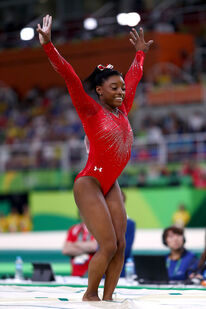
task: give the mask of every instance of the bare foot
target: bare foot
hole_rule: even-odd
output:
[[[98,296],[97,294],[90,294],[86,292],[85,291],[84,297],[83,295],[82,301],[101,301],[101,300]]]

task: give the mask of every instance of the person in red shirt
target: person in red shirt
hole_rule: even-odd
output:
[[[80,223],[73,226],[68,230],[66,239],[64,243],[62,252],[63,254],[71,257],[72,272],[71,273],[72,276],[78,276],[83,277],[87,275],[87,274],[89,263],[92,258],[94,254],[97,250],[98,246],[97,242],[93,236],[91,235],[86,226],[83,222]]]
[[[76,177],[73,190],[76,203],[80,211],[82,217],[88,229],[98,242],[98,249],[89,263],[88,276],[88,287],[83,297],[83,301],[99,301],[98,291],[99,283],[105,273],[105,279],[103,300],[112,300],[112,295],[118,281],[124,261],[125,237],[127,218],[120,188],[118,184],[117,179],[130,159],[133,136],[132,130],[128,118],[128,114],[132,106],[137,86],[143,74],[143,64],[145,55],[153,41],[145,42],[142,28],[139,33],[133,28],[130,33],[130,42],[134,46],[136,53],[132,64],[124,79],[121,73],[113,69],[112,65],[98,65],[87,80],[91,89],[96,92],[98,100],[96,101],[86,93],[82,84],[79,78],[72,67],[58,52],[51,42],[51,34],[52,16],[46,15],[43,19],[43,26],[38,25],[37,31],[39,34],[40,43],[54,68],[64,79],[74,105],[80,118],[89,141],[90,145],[90,150],[87,162],[85,167]]]

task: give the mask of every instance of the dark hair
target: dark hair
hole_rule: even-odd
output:
[[[122,76],[122,75],[119,71],[111,69],[106,68],[102,70],[100,70],[97,66],[94,71],[86,78],[84,82],[86,87],[90,90],[94,90],[96,92],[97,96],[98,94],[96,91],[96,86],[101,86],[105,80],[106,80],[110,77],[115,75],[118,76]]]
[[[166,241],[168,234],[170,231],[174,233],[175,234],[177,234],[183,236],[183,241],[185,244],[184,230],[181,228],[175,226],[171,226],[167,228],[163,231],[162,238],[162,240],[163,244],[167,246],[167,241]]]

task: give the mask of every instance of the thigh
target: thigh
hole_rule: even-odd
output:
[[[111,241],[116,243],[116,235],[112,220],[111,215],[104,197],[100,187],[97,181],[92,177],[88,176],[84,176],[79,178],[75,181],[74,188],[73,187],[74,193],[75,201],[79,209],[80,213],[88,229],[97,241],[100,247],[106,243],[110,243]]]
[[[117,181],[115,183],[107,194],[105,198],[109,209],[112,220],[116,235],[117,239],[117,240],[124,239],[125,237],[127,222],[127,217],[125,207],[122,196],[121,190]]]

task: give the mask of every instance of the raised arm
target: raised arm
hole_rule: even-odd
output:
[[[151,40],[146,43],[144,40],[144,35],[143,30],[141,27],[138,35],[137,31],[133,28],[131,32],[130,33],[130,39],[129,39],[132,45],[134,46],[136,53],[135,57],[125,77],[126,93],[124,101],[124,107],[126,111],[127,115],[128,114],[132,106],[133,102],[135,96],[136,88],[142,76],[143,72],[143,65],[145,54],[149,49],[151,44],[154,42]]]
[[[54,46],[51,42],[51,34],[52,20],[52,16],[46,15],[43,19],[43,23],[42,27],[38,23],[37,31],[39,34],[39,40],[45,51],[52,65],[57,72],[63,77],[65,81],[71,97],[72,101],[80,116],[85,113],[91,113],[95,112],[98,107],[95,101],[90,98],[86,93],[79,78],[70,64],[62,57]]]

